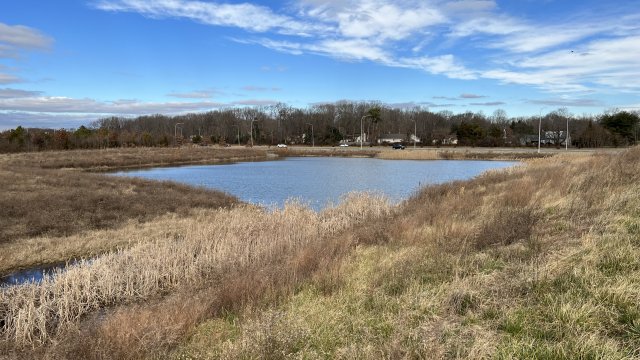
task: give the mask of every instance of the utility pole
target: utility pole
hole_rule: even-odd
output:
[[[538,141],[538,148],[537,152],[540,153],[541,149],[541,123],[542,117],[541,115],[542,111],[547,107],[542,107],[539,112],[539,124]]]

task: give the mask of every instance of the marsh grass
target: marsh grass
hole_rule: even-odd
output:
[[[39,287],[22,287],[6,291],[0,305],[5,320],[0,351],[17,357],[54,358],[291,358],[591,358],[624,359],[640,357],[640,244],[638,240],[640,209],[640,147],[620,154],[571,155],[528,160],[526,165],[486,173],[472,180],[428,187],[395,209],[372,198],[349,199],[340,206],[318,214],[297,205],[272,213],[251,207],[197,211],[183,218],[179,231],[162,234],[74,269]]]
[[[360,232],[359,237],[377,237],[379,233],[387,234],[384,241],[358,240],[360,245],[340,261],[341,274],[338,289],[328,293],[322,291],[313,279],[287,301],[259,309],[247,308],[230,322],[218,317],[202,323],[191,339],[174,353],[184,358],[254,358],[266,356],[312,358],[519,358],[551,359],[562,358],[627,359],[640,357],[640,283],[640,243],[637,239],[640,196],[640,148],[634,148],[620,156],[599,154],[580,158],[561,157],[529,161],[529,165],[483,175],[473,180],[429,187],[405,203],[394,216],[388,218],[374,231]],[[208,338],[201,335],[212,328],[219,329],[219,336]]]
[[[512,149],[508,151],[493,151],[485,149],[420,149],[414,150],[408,149],[403,151],[384,149],[379,152],[376,157],[389,160],[520,160],[551,157],[555,155],[551,153],[538,153],[530,151],[518,151],[518,149]]]
[[[210,208],[227,207],[237,203],[237,199],[221,192],[190,187],[169,182],[157,182],[138,179],[129,179],[61,170],[47,170],[28,168],[17,168],[10,171],[0,171],[0,180],[4,185],[0,197],[0,245],[20,239],[42,236],[66,236],[97,229],[116,228],[131,220],[143,222],[170,212],[187,214],[192,208]]]
[[[52,336],[77,323],[83,316],[105,307],[150,299],[182,287],[199,287],[221,275],[252,268],[264,269],[279,259],[298,252],[311,242],[333,236],[350,226],[388,214],[392,209],[384,199],[377,196],[354,196],[346,199],[344,204],[318,213],[296,204],[290,204],[281,210],[268,211],[250,206],[244,206],[228,209],[202,211],[187,219],[186,232],[151,242],[140,243],[119,251],[100,256],[89,262],[82,262],[57,273],[38,284],[27,284],[5,288],[0,293],[0,317],[3,321],[2,335],[5,340],[17,344],[44,344]],[[248,282],[251,286],[243,292],[255,289],[257,281]],[[297,275],[282,273],[284,277]]]
[[[184,165],[193,164],[210,164],[219,162],[258,159],[266,159],[266,151],[247,148],[221,148],[216,146],[214,147],[147,148],[120,148],[93,150],[53,151],[30,153],[4,154],[0,155],[0,166],[7,168],[24,167],[50,169],[76,169],[88,171],[105,171],[117,169]]]
[[[229,207],[238,202],[236,198],[217,191],[191,187],[169,182],[158,182],[106,176],[85,172],[89,170],[110,170],[119,168],[215,162],[266,158],[266,152],[259,150],[245,149],[199,148],[140,148],[9,154],[0,154],[0,183],[2,187],[0,194],[0,275],[14,269],[69,260],[73,258],[92,256],[121,246],[131,241],[117,238],[96,240],[91,231],[120,228],[133,223],[143,224],[168,213],[188,216],[193,209]]]

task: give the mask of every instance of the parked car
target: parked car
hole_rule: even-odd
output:
[[[350,145],[346,144],[342,143],[344,144],[341,144],[338,146],[343,147],[347,147]]]
[[[277,148],[287,148],[287,145],[285,144],[277,144]]]
[[[405,146],[400,143],[394,143],[392,146],[393,149],[401,149],[401,150],[405,149]]]

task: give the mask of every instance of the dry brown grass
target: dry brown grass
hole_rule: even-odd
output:
[[[262,150],[246,148],[224,148],[216,147],[147,148],[119,148],[95,150],[53,151],[30,153],[4,154],[0,155],[0,166],[5,168],[26,167],[38,167],[46,169],[72,168],[93,171],[104,171],[116,169],[183,165],[192,164],[211,164],[220,162],[245,160],[266,158],[266,151]]]
[[[543,153],[539,154],[530,150],[520,151],[516,148],[508,151],[493,151],[485,149],[420,149],[394,150],[384,149],[379,152],[376,157],[389,160],[521,160],[539,158],[546,158],[556,155],[552,153]]]
[[[272,151],[282,157],[306,156],[317,157],[374,157],[379,153],[380,149],[365,147],[362,150],[358,147],[347,147],[349,148],[337,147],[290,147],[285,149],[276,149]]]
[[[235,198],[219,192],[186,186],[168,182],[156,182],[137,179],[129,179],[61,170],[48,170],[29,168],[17,168],[10,170],[0,170],[0,182],[5,185],[0,193],[0,246],[12,241],[39,236],[67,236],[96,229],[116,228],[131,220],[143,222],[170,212],[187,213],[194,208],[214,208],[228,206],[237,202]]]
[[[24,287],[0,303],[12,327],[0,349],[17,357],[58,358],[282,358],[632,358],[640,356],[640,282],[640,168],[640,149],[636,148],[620,155],[608,154],[529,160],[527,165],[489,173],[472,180],[429,187],[390,213],[388,206],[370,207],[352,200],[321,215],[297,206],[271,215],[253,207],[216,211],[204,210],[185,222],[184,233],[154,239],[87,265],[59,277],[56,283],[70,285],[65,296],[53,295],[54,281],[39,287]],[[74,290],[87,288],[86,278],[96,290],[109,283],[120,296],[96,306],[97,293]],[[16,345],[21,342],[46,345],[23,349]],[[13,326],[19,313],[27,327]],[[56,321],[60,313],[68,317],[66,323]],[[332,225],[322,226],[322,215]]]
[[[290,205],[281,210],[270,212],[254,207],[238,207],[229,210],[203,211],[185,221],[188,225],[185,233],[151,242],[140,243],[125,250],[103,255],[88,262],[75,265],[38,284],[29,284],[10,287],[0,292],[0,317],[3,321],[2,335],[6,341],[17,344],[47,343],[49,338],[75,324],[84,316],[103,307],[149,299],[181,287],[198,287],[224,274],[250,268],[263,269],[285,257],[298,252],[311,242],[332,237],[349,226],[386,215],[392,209],[382,198],[353,196],[342,205],[317,213],[297,205]],[[279,271],[278,278],[295,276],[285,271]],[[251,289],[255,288],[256,282],[251,282]]]
[[[640,293],[637,279],[640,275],[640,181],[640,147],[618,156],[599,154],[578,158],[562,157],[529,161],[527,166],[489,173],[474,180],[430,187],[405,203],[398,214],[376,223],[375,229],[357,235],[370,237],[341,262],[337,290],[322,292],[320,282],[310,281],[286,302],[259,309],[247,308],[231,321],[217,317],[201,324],[196,333],[175,355],[185,358],[247,358],[284,356],[310,358],[599,358],[627,359],[640,357]]]
[[[0,183],[2,187],[0,194],[0,275],[13,269],[68,260],[77,257],[87,257],[121,246],[130,241],[119,239],[102,239],[97,241],[89,234],[94,230],[119,228],[129,223],[144,223],[168,213],[188,215],[192,209],[228,207],[237,203],[237,199],[220,192],[190,187],[168,182],[159,182],[111,177],[69,170],[106,170],[129,167],[139,167],[204,163],[266,158],[266,151],[240,148],[195,147],[191,148],[139,148],[8,154],[0,155]]]

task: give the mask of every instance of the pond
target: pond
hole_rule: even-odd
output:
[[[449,160],[427,161],[399,160],[386,160],[370,158],[310,157],[293,157],[280,160],[236,163],[221,165],[166,167],[116,172],[112,175],[137,177],[156,180],[167,180],[220,190],[236,196],[241,200],[269,207],[273,206],[282,207],[288,199],[298,199],[316,210],[320,210],[330,204],[337,204],[343,195],[355,191],[364,191],[382,193],[395,203],[409,197],[422,186],[472,178],[488,170],[508,167],[518,163],[513,161],[471,161]]]
[[[397,160],[386,160],[366,158],[294,157],[280,160],[236,163],[220,165],[167,167],[116,172],[111,175],[135,177],[157,180],[167,180],[221,190],[236,196],[244,201],[269,206],[282,207],[288,199],[298,199],[316,210],[320,210],[330,204],[337,204],[343,195],[355,191],[364,191],[382,193],[395,203],[409,197],[422,186],[472,178],[487,170],[504,168],[518,164],[513,161],[469,161],[449,160],[427,161]],[[7,286],[29,282],[39,282],[45,276],[64,268],[67,264],[57,264],[48,266],[22,270],[0,278],[0,286]]]

